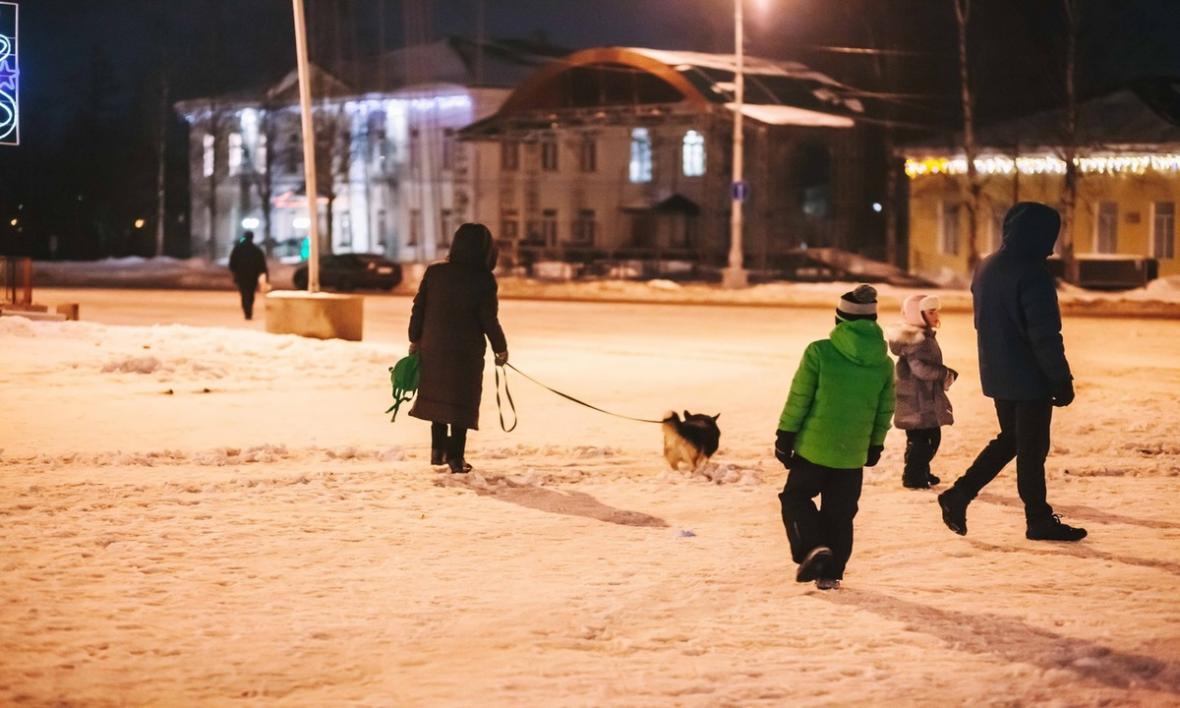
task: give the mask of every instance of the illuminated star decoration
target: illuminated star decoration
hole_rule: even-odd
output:
[[[0,19],[8,20],[5,11],[11,6],[11,27],[6,20],[0,27],[0,144],[17,144],[19,140],[18,80],[19,74],[16,49],[16,5],[11,3],[0,3]]]

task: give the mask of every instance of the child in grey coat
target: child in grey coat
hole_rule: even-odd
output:
[[[939,478],[930,473],[930,464],[941,442],[941,426],[953,424],[952,407],[946,392],[957,377],[957,372],[944,365],[942,353],[934,334],[940,323],[938,298],[919,294],[906,298],[902,305],[903,322],[889,328],[888,337],[891,352],[898,357],[895,368],[896,407],[894,417],[895,426],[906,431],[907,442],[902,483],[905,488],[926,489],[941,482]]]

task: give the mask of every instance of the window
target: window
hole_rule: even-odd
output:
[[[264,133],[257,136],[256,148],[253,155],[253,170],[257,173],[262,174],[267,172],[267,137]]]
[[[387,121],[387,115],[381,111],[374,111],[368,115],[367,136],[372,159],[378,170],[384,172],[387,168],[386,160],[388,151],[387,133],[385,128]]]
[[[215,137],[211,134],[205,134],[202,139],[203,155],[203,177],[212,177],[214,173],[215,163],[215,151],[214,153]]]
[[[597,162],[596,141],[593,136],[585,135],[582,140],[579,156],[579,167],[581,172],[588,173],[592,173],[597,171]]]
[[[558,143],[554,140],[546,140],[541,143],[541,165],[543,170],[551,172],[558,171]]]
[[[1153,225],[1153,254],[1157,259],[1175,259],[1175,202],[1156,202],[1154,206]]]
[[[501,143],[501,169],[504,171],[516,171],[519,167],[519,143],[516,141],[506,140]]]
[[[377,213],[376,226],[377,246],[384,250],[389,242],[387,231],[387,213],[385,209],[379,209]]]
[[[941,250],[944,255],[959,255],[960,214],[961,208],[959,203],[949,202],[942,202],[940,226],[941,230]]]
[[[239,175],[241,172],[243,153],[242,144],[242,137],[240,133],[230,133],[228,137],[228,171],[231,176]]]
[[[501,214],[501,226],[500,228],[501,238],[508,240],[515,240],[519,238],[519,226],[518,215],[515,210],[504,210]]]
[[[594,210],[590,209],[580,209],[578,213],[577,217],[573,224],[572,242],[579,244],[590,245],[594,244],[596,233],[596,214]]]
[[[419,168],[421,164],[421,147],[420,134],[418,128],[412,128],[409,132],[410,168],[415,169]]]
[[[829,219],[833,214],[832,178],[833,170],[833,158],[829,146],[817,140],[809,140],[798,145],[792,157],[793,163],[791,168],[795,177],[801,208],[805,216],[814,219]]]
[[[351,213],[345,210],[340,216],[340,246],[345,249],[351,249],[353,241],[352,234]]]
[[[652,181],[652,142],[648,128],[634,128],[631,134],[629,171],[629,178],[632,183],[646,183]]]
[[[454,165],[454,153],[455,149],[454,130],[449,128],[443,130],[442,155],[442,168],[445,170],[452,170]]]
[[[1116,202],[1099,202],[1096,223],[1095,251],[1099,253],[1117,253],[1118,206]]]
[[[705,174],[706,168],[706,156],[704,135],[695,130],[689,130],[684,136],[682,143],[682,168],[684,176],[701,176]]]
[[[422,229],[422,217],[420,209],[411,209],[410,214],[409,233],[407,242],[407,246],[413,247],[418,245]]]
[[[293,175],[299,171],[302,146],[301,140],[299,134],[292,133],[289,138],[284,158],[286,172]]]
[[[440,232],[438,245],[444,247],[450,245],[452,230],[451,221],[452,223],[452,211],[449,209],[440,209]]]
[[[550,246],[556,245],[558,228],[557,217],[557,210],[553,209],[546,209],[542,211],[541,230],[541,235],[544,241],[545,245]]]

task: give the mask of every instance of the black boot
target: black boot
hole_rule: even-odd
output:
[[[451,472],[459,474],[468,472],[473,468],[465,462],[465,450],[467,429],[459,426],[452,426],[450,436],[447,447],[448,452],[447,457],[447,463],[450,467]]]
[[[825,546],[818,546],[810,551],[803,561],[798,566],[796,577],[796,582],[809,582],[825,576],[827,570],[826,565],[832,558],[832,550]]]
[[[903,487],[910,489],[928,489],[931,485],[928,476],[924,477],[915,477],[911,475],[903,475]]]
[[[936,485],[940,484],[941,480],[940,478],[932,474],[927,474],[927,480],[930,487],[936,486]]]
[[[449,456],[448,451],[450,444],[447,425],[443,423],[432,423],[431,428],[431,465],[436,466],[440,466],[446,464]]]
[[[942,518],[945,525],[956,534],[965,536],[967,532],[967,527],[965,514],[968,504],[954,488],[941,493],[938,497],[939,505],[942,511]]]
[[[1054,514],[1046,518],[1031,522],[1027,525],[1026,538],[1030,540],[1042,540],[1075,542],[1084,539],[1087,535],[1085,528],[1073,527],[1061,522],[1059,515]]]

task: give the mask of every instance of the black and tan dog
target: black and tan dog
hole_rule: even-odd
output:
[[[720,430],[716,422],[720,414],[709,416],[702,414],[692,414],[685,410],[683,420],[674,411],[668,411],[663,418],[662,426],[664,435],[664,456],[671,468],[676,470],[682,462],[688,465],[690,470],[696,470],[716,452],[719,446]]]

